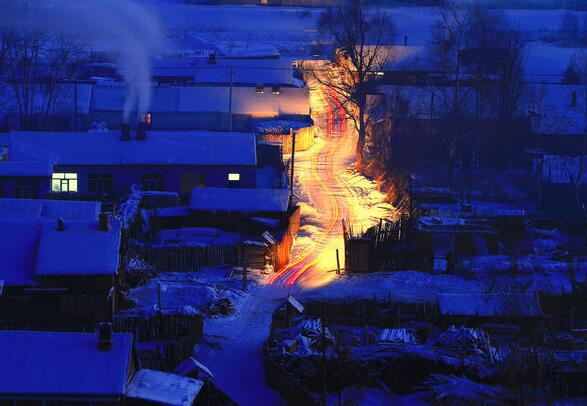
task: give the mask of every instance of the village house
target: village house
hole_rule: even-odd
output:
[[[15,176],[1,179],[5,182],[15,179],[15,186],[5,186],[3,192],[5,197],[26,196],[18,187],[23,180],[33,181],[29,175],[30,170],[23,163],[19,166],[28,170],[23,175],[8,167],[17,163],[35,161],[53,163],[52,175],[48,177],[48,168],[42,167],[45,171],[38,180],[36,193],[31,192],[27,197],[42,197],[46,195],[61,198],[116,198],[129,192],[134,185],[145,191],[158,191],[173,192],[188,199],[194,187],[256,188],[258,175],[261,183],[280,185],[282,164],[276,163],[273,171],[261,168],[257,156],[257,145],[254,134],[248,133],[192,132],[171,132],[138,130],[136,134],[127,127],[123,132],[56,133],[30,132],[14,132],[10,134],[8,161],[0,162],[0,175],[4,164],[8,166],[3,172]],[[47,180],[51,182],[49,191],[41,189],[48,186]]]
[[[140,369],[131,334],[125,333],[113,333],[111,324],[103,323],[98,326],[97,333],[12,331],[0,331],[0,357],[2,361],[2,368],[0,372],[0,403],[5,404],[58,405],[66,404],[87,405],[116,405],[120,404],[133,405],[174,405],[181,406],[194,404],[203,386],[203,381],[158,371]]]
[[[100,214],[100,203],[90,202],[15,199],[0,199],[0,304],[0,320],[27,321],[50,320],[55,323],[77,320],[96,321],[110,320],[112,312],[116,307],[116,287],[120,263],[119,258],[121,231],[119,222],[108,218],[106,214]]]

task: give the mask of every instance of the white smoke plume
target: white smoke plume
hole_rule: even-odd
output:
[[[133,0],[0,0],[0,28],[24,31],[37,31],[61,35],[85,42],[91,46],[113,50],[117,53],[119,70],[127,82],[127,93],[124,108],[124,121],[128,123],[131,113],[136,112],[140,115],[148,111],[151,100],[151,59],[164,45],[164,37],[160,22],[144,0],[140,3]]]

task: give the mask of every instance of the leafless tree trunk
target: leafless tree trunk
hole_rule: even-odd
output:
[[[349,118],[358,134],[358,139],[356,149],[356,166],[358,170],[363,170],[363,153],[365,146],[368,125],[370,120],[368,108],[367,97],[378,81],[378,74],[389,60],[393,58],[392,48],[386,45],[393,34],[394,28],[390,19],[385,15],[379,12],[366,13],[361,2],[356,0],[349,4],[329,9],[322,15],[319,24],[319,29],[326,35],[332,39],[336,52],[336,56],[328,68],[317,69],[310,66],[305,67],[304,72],[306,78],[317,83],[331,91],[331,97],[337,98],[332,103]]]
[[[68,67],[79,56],[82,46],[63,39],[36,32],[29,32],[23,33],[12,31],[3,34],[3,52],[5,52],[5,68],[2,73],[3,78],[9,85],[12,90],[20,116],[20,125],[22,129],[32,129],[37,126],[46,130],[49,124],[49,116],[55,111],[55,105],[58,95],[59,84],[68,78]],[[35,117],[41,118],[39,122],[35,123]]]

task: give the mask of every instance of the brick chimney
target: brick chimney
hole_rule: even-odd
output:
[[[139,141],[144,141],[146,140],[146,136],[147,124],[141,121],[138,125],[137,127],[136,136],[136,140]]]
[[[126,123],[122,123],[121,127],[120,140],[123,141],[129,141],[131,140],[131,136],[130,125]]]
[[[100,231],[108,231],[109,229],[109,216],[105,213],[100,213],[99,218],[99,225],[98,227]]]
[[[110,351],[112,348],[112,324],[108,322],[102,322],[97,324],[97,348],[101,351]]]

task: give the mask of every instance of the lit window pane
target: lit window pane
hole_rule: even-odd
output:
[[[239,181],[240,179],[240,174],[238,173],[229,173],[228,176],[228,180],[231,181]]]
[[[60,180],[58,179],[53,179],[52,182],[52,191],[55,192],[61,192],[61,187]]]
[[[61,192],[77,192],[77,173],[54,173],[52,176],[52,192],[60,193]]]

